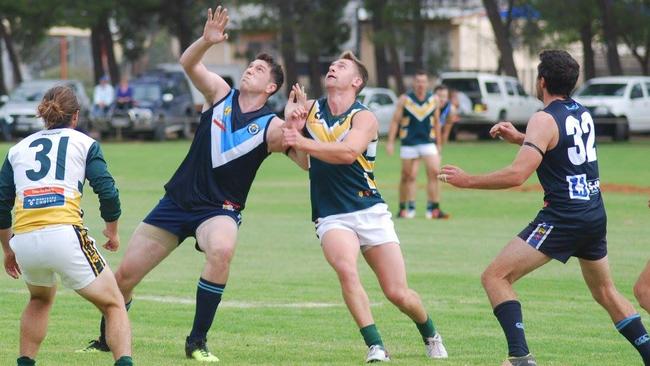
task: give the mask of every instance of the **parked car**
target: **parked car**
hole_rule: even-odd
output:
[[[650,77],[636,76],[614,76],[594,78],[589,80],[573,94],[573,98],[590,110],[594,120],[597,134],[609,134],[616,140],[628,140],[630,132],[650,132]]]
[[[470,98],[472,105],[471,111],[460,115],[460,122],[456,124],[454,128],[460,130],[467,130],[478,133],[480,138],[489,138],[489,129],[494,123],[504,120],[510,121],[516,126],[523,128],[532,114],[543,108],[543,103],[536,98],[527,94],[516,78],[507,76],[477,72],[448,72],[440,75],[440,82],[451,88],[462,92]]]
[[[25,136],[44,128],[44,123],[41,117],[37,117],[37,108],[47,90],[58,85],[64,85],[69,86],[74,90],[81,108],[78,126],[79,130],[86,130],[88,127],[88,119],[90,107],[90,101],[81,82],[77,80],[64,80],[42,79],[38,80],[25,81],[17,87],[7,96],[1,97],[7,101],[0,109],[0,123],[4,125],[10,133],[16,136]]]
[[[394,92],[390,89],[374,87],[365,87],[357,97],[357,100],[368,107],[370,111],[374,113],[378,120],[379,126],[379,134],[383,136],[387,135],[390,127],[391,120],[395,111],[398,99]]]
[[[168,73],[161,72],[157,74],[152,74],[131,80],[130,85],[133,90],[133,107],[124,109],[114,108],[110,119],[103,125],[96,124],[92,127],[104,134],[109,133],[114,134],[118,131],[124,135],[142,135],[158,140],[165,140],[168,133],[175,133],[185,136],[191,135],[192,124],[198,123],[198,117],[195,112],[193,100],[188,82],[182,74]]]

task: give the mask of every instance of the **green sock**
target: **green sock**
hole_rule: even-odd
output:
[[[376,324],[372,324],[367,326],[360,329],[360,331],[363,337],[365,342],[368,347],[375,345],[384,346],[380,335],[375,325]]]
[[[419,331],[423,338],[424,339],[431,337],[434,337],[436,333],[434,324],[433,323],[430,317],[427,317],[427,319],[424,323],[420,324],[416,323],[416,325]]]
[[[34,360],[26,356],[22,356],[17,359],[17,366],[33,366],[36,364]]]
[[[123,356],[121,357],[115,361],[114,366],[133,366],[133,362],[131,356]]]

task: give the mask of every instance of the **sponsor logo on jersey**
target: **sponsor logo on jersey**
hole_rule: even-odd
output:
[[[23,209],[34,209],[59,206],[64,206],[65,202],[64,189],[56,187],[45,187],[41,188],[29,189],[24,191]]]
[[[259,124],[253,123],[248,126],[248,132],[252,135],[256,135],[260,130]]]
[[[241,206],[235,203],[228,200],[225,200],[222,205],[222,209],[230,211],[237,211],[239,210]]]
[[[229,115],[232,111],[232,110],[231,106],[226,106],[224,109],[223,115],[225,116]]]

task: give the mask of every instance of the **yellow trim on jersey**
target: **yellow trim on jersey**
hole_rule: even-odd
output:
[[[433,113],[437,106],[436,100],[432,94],[422,105],[415,102],[411,97],[407,97],[405,102],[404,109],[419,121],[422,121],[431,114]]]
[[[346,133],[350,130],[353,116],[362,109],[354,109],[347,114],[345,118],[332,126],[328,126],[326,121],[318,118],[319,111],[318,102],[315,102],[307,118],[306,125],[308,131],[313,138],[321,142],[336,142]]]
[[[84,224],[80,214],[81,195],[77,195],[75,198],[65,197],[65,202],[63,206],[57,206],[41,208],[35,208],[27,209],[23,208],[23,201],[17,197],[15,204],[15,215],[13,231],[16,233],[24,233],[40,229],[47,226],[54,225],[67,224],[81,226]]]

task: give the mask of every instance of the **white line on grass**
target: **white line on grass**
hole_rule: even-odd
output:
[[[233,308],[287,308],[321,308],[344,307],[344,303],[307,302],[287,303],[245,302],[247,301],[225,301],[219,306]],[[148,301],[153,302],[186,305],[195,305],[195,299],[182,297],[170,296],[165,296],[138,294],[133,298],[137,301]],[[26,294],[29,292],[25,289],[0,289],[0,292],[20,294]],[[60,290],[58,296],[72,296],[74,292],[66,290]],[[374,307],[383,305],[383,302],[370,303]]]

